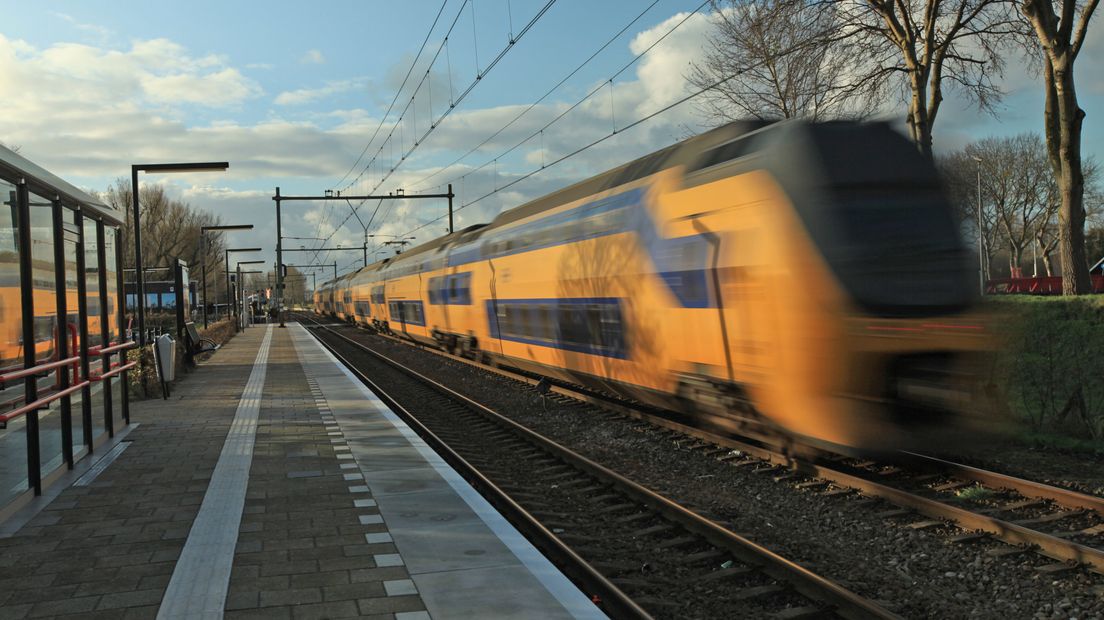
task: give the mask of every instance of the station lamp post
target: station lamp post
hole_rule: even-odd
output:
[[[201,227],[201,242],[203,262],[202,284],[204,309],[204,329],[208,327],[208,319],[209,313],[207,308],[208,304],[206,275],[207,259],[209,249],[206,240],[206,232],[210,230],[224,231],[227,230],[251,230],[255,227],[251,224],[245,225],[223,225],[207,226]]]
[[[985,274],[985,244],[982,214],[981,172],[981,166],[983,159],[977,156],[972,156],[977,164],[977,208],[978,230],[979,273],[979,283],[981,296],[984,296],[986,287]]]
[[[136,280],[137,314],[139,335],[138,341],[140,346],[145,345],[145,297],[142,255],[138,176],[139,171],[150,173],[177,173],[223,171],[229,168],[229,162],[201,162],[191,163],[132,164],[131,186],[133,215]]]
[[[224,256],[226,275],[227,312],[230,313],[231,303],[231,289],[230,280],[229,257],[229,253],[242,252],[253,252],[262,251],[262,248],[231,248],[224,251]]]

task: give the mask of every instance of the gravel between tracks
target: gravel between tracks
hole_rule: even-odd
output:
[[[730,523],[732,529],[874,600],[907,617],[990,618],[1104,618],[1104,577],[1078,569],[1054,576],[1038,573],[1036,568],[1054,561],[1031,553],[992,559],[985,551],[1005,545],[998,542],[949,543],[950,526],[916,531],[903,526],[922,519],[915,515],[886,519],[876,514],[893,506],[849,497],[825,497],[819,490],[796,490],[793,481],[780,483],[746,468],[738,468],[685,448],[691,441],[673,439],[671,434],[624,419],[611,421],[588,413],[587,408],[560,404],[508,379],[361,331],[356,338],[418,371],[424,373],[628,477],[718,521]]]

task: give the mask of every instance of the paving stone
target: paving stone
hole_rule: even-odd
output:
[[[260,606],[265,607],[285,605],[299,605],[311,603],[317,603],[323,600],[321,588],[298,588],[296,589],[287,589],[271,591],[262,591],[260,594]]]
[[[281,607],[271,607],[252,609],[245,609],[232,611],[228,611],[224,614],[224,618],[228,620],[279,620],[291,618],[291,607],[285,606]]]
[[[164,588],[141,590],[130,592],[103,595],[96,609],[113,609],[131,607],[154,604],[159,604],[164,593]]]
[[[319,620],[327,618],[343,618],[358,617],[360,613],[356,602],[352,600],[346,601],[336,601],[314,604],[298,606],[292,609],[293,618],[303,620]]]
[[[65,598],[57,600],[49,600],[36,603],[30,610],[26,617],[36,617],[51,616],[69,614],[81,614],[89,612],[94,609],[100,597],[96,596],[88,596],[90,597],[69,598]]]
[[[420,611],[424,610],[424,606],[421,600],[418,596],[408,596],[388,597],[359,599],[357,602],[360,613],[365,615],[372,614],[392,613],[416,611]]]

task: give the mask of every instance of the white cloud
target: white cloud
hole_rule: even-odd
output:
[[[325,63],[325,58],[321,51],[315,49],[311,49],[305,53],[300,62],[304,64],[321,64]]]
[[[165,39],[134,41],[129,50],[119,50],[74,43],[59,43],[44,49],[38,49],[20,40],[11,40],[0,33],[0,91],[26,93],[6,108],[6,117],[22,110],[33,109],[53,115],[78,106],[96,111],[144,103],[160,104],[180,102],[212,107],[221,107],[239,104],[261,93],[258,85],[216,55],[192,56],[180,45]]]
[[[93,35],[93,39],[102,42],[106,41],[114,34],[110,29],[96,24],[81,23],[72,16],[68,14],[54,11],[50,12],[55,16],[70,24],[77,29]]]
[[[363,78],[355,78],[351,79],[327,82],[323,87],[298,89],[293,91],[285,91],[278,94],[274,101],[278,105],[302,105],[325,99],[333,95],[343,93],[362,88],[367,84],[367,80]]]

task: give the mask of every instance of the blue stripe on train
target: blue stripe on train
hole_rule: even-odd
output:
[[[490,334],[492,338],[611,358],[628,359],[628,349],[621,307],[621,298],[546,298],[485,300]],[[560,306],[579,307],[585,313],[585,306],[596,306],[612,314],[606,316],[616,317],[616,323],[603,323],[598,334],[587,333],[589,338],[606,339],[608,343],[587,343],[571,340],[564,335],[565,326],[561,323],[559,310]],[[496,308],[500,307],[519,309],[523,308],[546,307],[554,313],[551,326],[553,330],[552,339],[533,337],[535,324],[531,321],[524,321],[523,330],[526,334],[511,333],[501,334]],[[578,314],[575,318],[583,320],[572,328],[587,327],[586,314]],[[524,312],[528,320],[531,312]]]

